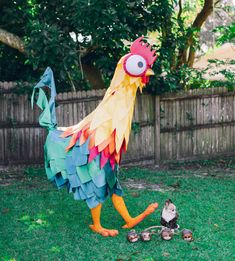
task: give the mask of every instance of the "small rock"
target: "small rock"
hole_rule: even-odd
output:
[[[36,223],[41,225],[43,222],[41,219],[37,219],[36,222]]]
[[[164,251],[163,256],[170,256],[170,253],[166,252],[165,253]]]

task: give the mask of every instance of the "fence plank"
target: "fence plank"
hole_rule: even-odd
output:
[[[160,126],[161,122],[160,117],[160,106],[161,106],[160,102],[160,98],[161,97],[157,96],[155,98],[155,105],[154,103],[155,109],[155,116],[154,133],[154,145],[155,151],[154,160],[155,164],[159,164],[161,160],[161,144]]]
[[[212,90],[195,90],[173,94],[165,94],[161,96],[152,96],[147,94],[137,95],[133,121],[137,122],[141,128],[140,132],[135,134],[131,134],[130,141],[127,154],[123,158],[124,162],[135,162],[145,160],[154,160],[155,164],[170,160],[178,160],[193,159],[203,157],[209,157],[223,154],[230,155],[235,155],[235,92],[228,92],[224,87]],[[47,131],[38,126],[38,118],[40,111],[35,105],[32,111],[28,95],[11,94],[11,90],[14,83],[0,85],[0,90],[8,90],[0,96],[0,164],[38,163],[43,162],[43,144],[47,135]],[[86,92],[84,91],[58,94],[57,98],[58,106],[56,110],[58,122],[58,126],[69,126],[77,123],[94,110],[101,100],[104,94],[105,90],[94,90]]]

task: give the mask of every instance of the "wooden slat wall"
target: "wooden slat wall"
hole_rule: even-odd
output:
[[[219,155],[234,155],[235,151],[235,97],[234,92],[227,92],[227,90],[223,88],[219,88],[217,91],[213,90],[204,90],[204,94],[202,90],[195,90],[187,93],[185,97],[185,93],[179,94],[174,97],[168,95],[161,97],[160,105],[161,107],[161,131],[160,135],[161,139],[161,161],[172,160],[182,160],[202,158]]]
[[[131,134],[128,152],[124,155],[123,162],[135,164],[141,162],[153,162],[155,158],[155,163],[164,162],[170,160],[180,160],[195,159],[225,155],[235,155],[235,92],[228,92],[223,87],[218,89],[196,90],[174,94],[169,94],[158,97],[144,94],[137,97],[134,115],[133,122],[138,123],[140,127],[140,132]],[[0,83],[0,165],[7,164],[43,163],[43,146],[47,133],[38,124],[39,109],[35,106],[34,110],[31,109],[30,98],[26,95],[20,95],[12,94],[10,90],[15,84]],[[105,90],[94,90],[92,91],[85,91],[62,93],[58,94],[57,99],[58,106],[57,113],[58,126],[67,126],[75,124],[96,108],[105,93]]]

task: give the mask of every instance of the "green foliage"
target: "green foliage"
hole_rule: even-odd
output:
[[[26,226],[28,231],[32,230],[42,228],[47,226],[47,223],[45,219],[41,219],[44,218],[44,215],[40,214],[37,216],[39,217],[33,218],[28,215],[24,215],[17,220],[22,223]]]
[[[79,62],[82,58],[85,63],[91,63],[98,67],[102,72],[104,78],[110,79],[113,73],[117,61],[124,52],[124,45],[122,39],[132,40],[141,35],[146,34],[150,18],[150,14],[148,11],[148,5],[149,1],[136,1],[130,2],[125,0],[117,1],[100,1],[81,0],[69,1],[65,0],[58,2],[45,0],[41,1],[35,0],[26,1],[18,0],[14,1],[10,0],[1,11],[0,26],[5,29],[18,35],[24,38],[29,56],[26,58],[21,57],[21,64],[24,63],[40,75],[46,66],[51,66],[55,72],[55,78],[61,82],[60,86],[62,90],[70,87],[71,81],[81,88],[81,86],[87,87],[87,83],[82,78],[81,67]],[[18,79],[27,80],[27,75],[23,69],[18,71]],[[12,76],[8,66],[4,77],[9,79]],[[79,38],[74,41],[70,35],[72,33]],[[10,30],[15,26],[14,31]],[[9,16],[14,19],[9,20]],[[7,52],[2,49],[2,53]],[[8,58],[4,56],[4,61]],[[13,18],[19,17],[19,20]],[[162,16],[164,11],[162,8]],[[13,58],[8,56],[9,59]]]
[[[20,0],[11,0],[6,3],[5,7],[1,11],[0,26],[9,31],[15,33],[24,39],[29,57],[20,57],[21,66],[24,63],[28,69],[35,73],[27,74],[23,67],[14,78],[28,80],[28,75],[40,75],[46,66],[51,66],[55,72],[55,77],[60,83],[59,85],[62,90],[70,88],[71,81],[77,86],[83,86],[88,87],[87,83],[82,79],[81,64],[81,58],[84,63],[91,63],[98,67],[101,72],[106,83],[110,81],[118,59],[126,52],[122,39],[134,40],[138,36],[147,34],[147,30],[152,31],[158,31],[162,42],[159,51],[160,55],[156,67],[160,73],[166,66],[166,71],[171,65],[171,61],[174,60],[174,55],[177,37],[176,31],[181,34],[179,28],[176,29],[177,23],[174,23],[174,6],[172,2],[168,1],[143,1],[139,0],[130,2],[125,0],[117,1],[101,1],[79,0],[71,1],[63,0],[58,3],[54,1],[44,0],[43,1],[33,0],[24,1]],[[12,63],[12,55],[6,55],[6,49],[1,52],[4,56],[4,60]],[[11,73],[9,66],[1,76],[10,79]],[[72,32],[77,41],[74,41],[70,35]],[[9,22],[8,16],[12,18]]]
[[[12,258],[8,256],[3,256],[0,260],[3,261],[18,261],[14,258]]]
[[[230,69],[229,66],[229,65],[233,65],[235,64],[235,60],[225,60],[212,59],[208,60],[209,64],[205,70],[204,70],[205,72],[211,69],[211,68],[215,68],[217,66],[226,65],[227,67],[227,69],[223,69],[211,72],[210,73],[211,76],[214,76],[219,74],[223,75],[226,81],[223,84],[223,86],[227,88],[228,90],[233,91],[235,86],[234,85],[235,79],[235,75],[234,70]],[[221,87],[221,82],[216,81],[210,83],[210,87]]]
[[[132,122],[131,129],[133,132],[135,136],[137,134],[140,133],[141,129],[140,124],[137,122]]]
[[[16,50],[5,45],[0,42],[0,81],[10,81],[25,80],[31,78],[38,77],[38,74],[34,71],[30,65],[25,65],[24,62],[26,58],[24,54],[20,53]],[[22,6],[25,6],[25,1],[21,0],[14,1],[12,0],[7,1],[5,0],[1,0],[2,5],[0,9],[0,28],[10,32],[17,35],[22,38],[27,34],[25,25],[27,20],[27,13],[22,10]]]
[[[232,24],[225,26],[220,26],[216,28],[215,28],[214,32],[220,33],[216,40],[216,44],[220,46],[221,45],[228,42],[233,43],[235,44],[235,23],[232,23]]]
[[[175,92],[181,90],[195,89],[202,88],[206,88],[210,87],[210,83],[209,81],[204,79],[203,77],[203,73],[204,71],[195,70],[194,68],[189,67],[186,65],[182,65],[179,69],[170,71],[167,73],[163,73],[162,75],[158,76],[157,81],[153,84],[151,84],[152,88],[153,89],[149,90],[155,92],[159,94],[164,92],[169,91]]]
[[[0,11],[0,27],[21,37],[24,41],[26,47],[27,55],[20,54],[15,50],[4,45],[0,46],[0,81],[10,80],[15,81],[19,80],[36,82],[47,66],[52,66],[59,91],[71,90],[74,86],[78,89],[86,89],[91,87],[89,82],[84,79],[84,64],[95,66],[101,73],[104,83],[108,86],[113,74],[116,64],[120,57],[126,53],[128,49],[123,40],[132,41],[141,35],[148,35],[152,32],[157,32],[153,39],[154,45],[158,50],[159,57],[153,68],[157,76],[151,79],[148,91],[158,93],[183,89],[204,87],[208,85],[198,72],[188,67],[186,61],[182,62],[182,54],[185,50],[188,38],[192,37],[193,49],[199,48],[198,37],[199,29],[191,27],[196,14],[201,8],[203,4],[202,0],[195,3],[184,1],[181,16],[178,12],[178,1],[159,0],[155,1],[143,0],[130,1],[124,0],[116,1],[112,0],[106,1],[99,0],[95,1],[89,0],[62,0],[58,2],[46,0],[11,0],[7,1],[3,0],[4,4]],[[220,41],[225,41],[224,37],[230,37],[235,33],[233,24],[224,35]],[[19,84],[18,92],[23,92],[24,86]],[[220,28],[221,32],[226,29]]]
[[[151,92],[159,94],[165,92],[174,92],[180,90],[184,90],[196,88],[204,88],[209,87],[207,81],[203,79],[203,73],[188,66],[187,61],[182,61],[183,52],[187,51],[186,46],[190,36],[192,39],[192,49],[195,50],[199,49],[199,40],[198,36],[200,29],[191,27],[192,19],[194,19],[196,14],[194,12],[198,9],[198,5],[201,7],[202,3],[195,5],[188,1],[186,1],[182,9],[183,13],[179,16],[175,8],[178,3],[168,4],[168,9],[167,18],[161,26],[160,29],[160,39],[161,45],[159,49],[159,57],[155,66],[156,76],[151,81],[147,89]],[[190,22],[188,21],[189,17],[192,18]]]

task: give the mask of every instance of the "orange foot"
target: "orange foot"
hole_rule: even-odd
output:
[[[111,236],[112,237],[117,236],[119,232],[117,231],[119,230],[114,230],[106,229],[101,226],[90,225],[89,227],[95,232],[105,237]]]
[[[147,207],[145,211],[136,217],[131,219],[130,221],[125,224],[122,228],[132,228],[142,221],[149,215],[153,213],[157,208],[158,207],[158,203],[155,203],[151,204]]]

